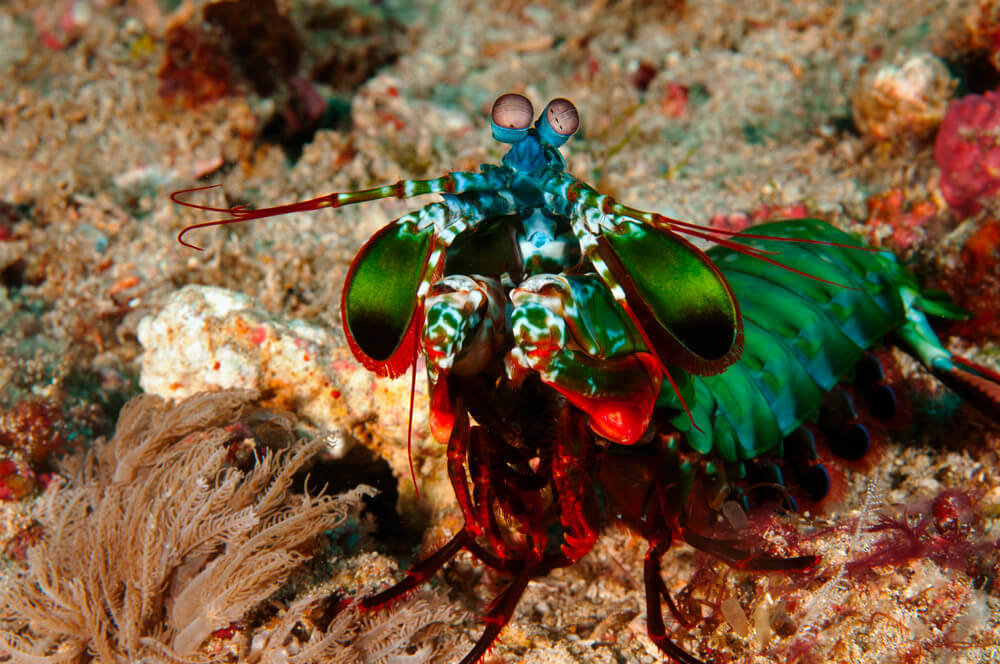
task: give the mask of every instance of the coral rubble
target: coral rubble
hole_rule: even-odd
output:
[[[852,109],[854,121],[863,135],[874,141],[886,141],[902,144],[919,141],[933,135],[940,124],[955,84],[943,62],[929,53],[908,54],[904,52],[897,55],[891,62],[883,63],[863,75],[852,95]]]

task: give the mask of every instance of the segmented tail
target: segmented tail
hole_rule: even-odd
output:
[[[958,356],[953,356],[954,366],[949,369],[933,369],[934,375],[949,388],[988,417],[994,421],[1000,424],[1000,374],[989,368]]]

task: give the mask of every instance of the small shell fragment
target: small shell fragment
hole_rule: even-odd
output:
[[[737,599],[731,597],[726,599],[722,602],[720,607],[722,615],[733,630],[740,637],[745,638],[749,636],[749,621],[742,607]]]
[[[728,523],[736,530],[743,530],[748,524],[748,520],[746,515],[739,503],[732,501],[726,501],[722,507],[722,512]]]
[[[766,648],[769,643],[773,633],[770,625],[771,613],[775,606],[774,602],[769,593],[764,596],[763,600],[759,602],[753,613],[754,624],[757,640],[762,648]]]

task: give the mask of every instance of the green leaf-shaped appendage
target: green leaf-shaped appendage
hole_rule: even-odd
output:
[[[416,339],[422,321],[418,296],[421,283],[429,279],[428,266],[434,247],[432,230],[416,230],[412,223],[393,222],[380,230],[361,249],[351,265],[342,294],[341,309],[345,334],[354,355],[363,365],[380,375],[394,377],[402,374],[412,362],[417,350]]]
[[[673,233],[632,222],[624,222],[613,232],[604,232],[598,240],[597,254],[624,291],[628,306],[660,361],[700,375],[718,374],[739,358],[743,342],[743,329],[738,305],[729,286],[717,267],[704,253],[688,241]]]

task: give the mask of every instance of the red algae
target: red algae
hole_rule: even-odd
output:
[[[873,228],[884,224],[892,228],[891,241],[899,249],[908,249],[921,238],[923,225],[940,212],[934,203],[926,200],[913,202],[907,201],[904,192],[900,189],[894,189],[867,199],[868,217],[865,223]]]
[[[61,411],[50,403],[32,399],[19,401],[15,406],[0,413],[0,500],[19,500],[28,496],[49,478],[50,459],[56,451],[66,451],[67,441],[60,428]]]
[[[955,302],[970,312],[971,320],[954,322],[948,326],[949,333],[972,340],[1000,340],[1000,313],[997,309],[997,304],[1000,300],[1000,220],[986,220],[965,242],[961,251],[962,269],[949,270],[948,277],[941,285],[948,290]]]
[[[984,519],[981,511],[974,508],[977,502],[975,496],[958,489],[944,490],[932,499],[919,501],[905,508],[898,514],[882,514],[873,524],[866,528],[866,532],[877,534],[879,539],[866,547],[866,552],[845,564],[848,575],[855,578],[871,578],[877,567],[897,567],[914,560],[929,559],[939,566],[965,570],[971,570],[981,566],[976,562],[980,557],[991,556],[995,558],[1000,551],[1000,540],[992,540],[981,537]],[[997,579],[982,582],[993,588]]]
[[[167,31],[165,55],[158,74],[160,97],[169,103],[191,108],[195,108],[237,93],[237,78],[226,52],[219,44],[217,37],[205,29],[181,24],[172,27]]]
[[[950,104],[935,141],[934,156],[941,173],[941,192],[948,204],[959,214],[970,216],[981,211],[1000,190],[1000,91],[991,91],[981,95],[969,95]]]
[[[985,222],[965,243],[962,250],[962,260],[970,270],[970,284],[979,284],[989,278],[996,278],[1000,277],[998,266],[1000,262],[1000,220],[993,219]]]

